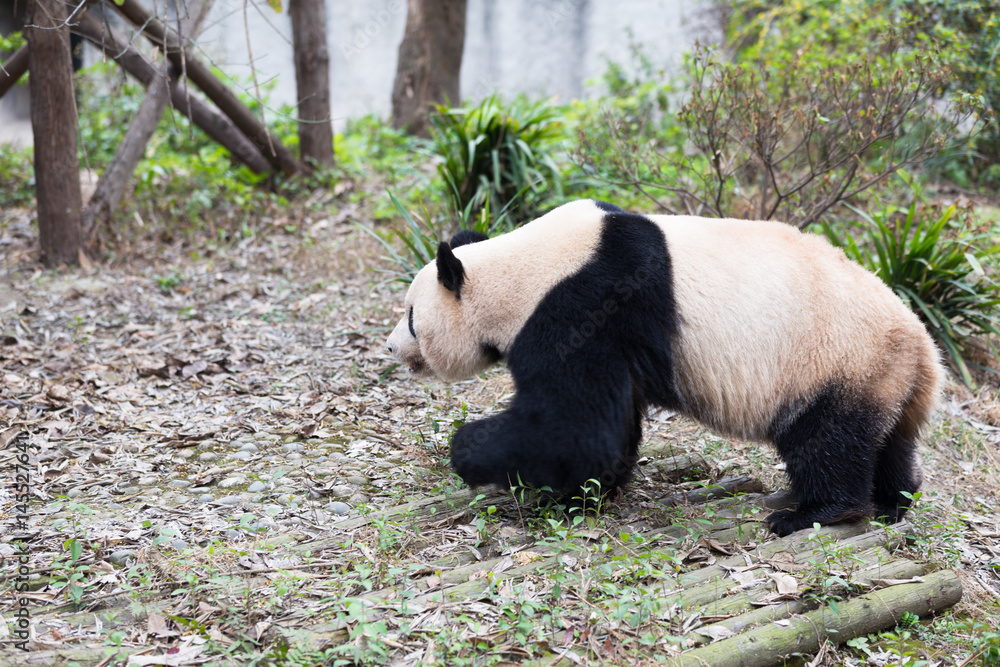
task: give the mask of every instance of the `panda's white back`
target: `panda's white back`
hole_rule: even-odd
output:
[[[914,360],[936,356],[921,322],[879,279],[847,259],[843,253],[816,235],[804,234],[784,223],[669,216],[649,216],[664,232],[672,264],[673,286],[680,322],[680,336],[673,342],[677,381],[691,415],[726,434],[749,439],[768,440],[767,429],[779,408],[798,398],[815,394],[832,383],[862,391],[870,398],[883,401],[891,411],[918,373]]]

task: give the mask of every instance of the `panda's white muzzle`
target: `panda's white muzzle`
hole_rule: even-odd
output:
[[[404,317],[396,326],[388,338],[386,343],[389,351],[398,361],[407,365],[411,372],[421,375],[427,374],[426,363],[421,353],[418,341],[410,334],[408,320]]]

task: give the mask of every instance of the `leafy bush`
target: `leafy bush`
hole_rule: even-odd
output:
[[[418,139],[400,130],[392,128],[390,124],[372,113],[361,117],[348,119],[344,131],[336,135],[334,144],[337,167],[351,177],[361,179],[371,176],[373,172],[393,184],[399,176],[415,176],[420,172],[419,167],[427,158],[418,152]]]
[[[113,62],[100,62],[84,69],[75,77],[75,81],[78,112],[80,167],[93,169],[101,174],[111,161],[141,103],[145,92],[143,86],[133,79],[125,78],[114,69],[118,66]]]
[[[495,94],[473,108],[439,108],[430,118],[433,151],[444,159],[437,169],[445,184],[446,194],[454,199],[454,208],[462,212],[471,205],[474,213],[484,207],[488,201],[494,206],[510,210],[517,219],[522,221],[533,217],[546,198],[562,196],[562,177],[551,153],[563,132],[557,109],[544,102],[529,102],[522,96],[506,107]]]
[[[28,206],[34,201],[34,187],[33,152],[31,148],[18,149],[6,144],[0,144],[0,211],[9,206]]]
[[[889,0],[807,0],[795,3],[772,3],[765,0],[744,0],[735,4],[742,31],[730,34],[732,59],[710,49],[698,49],[687,58],[681,83],[686,100],[671,124],[652,117],[639,121],[663,132],[635,132],[637,120],[613,108],[605,116],[608,132],[593,138],[582,134],[577,156],[584,166],[616,186],[630,186],[642,192],[666,212],[786,220],[803,227],[819,219],[825,211],[875,184],[898,169],[936,156],[953,137],[959,118],[935,112],[936,97],[949,81],[949,72],[934,49],[911,49],[878,11]],[[969,109],[955,106],[949,110],[964,115]]]
[[[27,43],[21,31],[15,31],[5,35],[0,35],[0,57],[5,59],[10,54],[16,51]]]
[[[911,40],[915,45],[932,44],[942,52],[954,75],[948,89],[980,97],[992,116],[992,122],[983,127],[983,132],[971,138],[971,150],[964,153],[969,169],[967,173],[949,174],[961,181],[975,180],[984,185],[1000,186],[1000,125],[996,116],[1000,113],[1000,48],[1000,0],[907,0],[900,5],[900,11],[905,12],[907,30]]]
[[[135,236],[131,208],[140,211],[146,221],[167,220],[176,228],[190,222],[188,231],[200,230],[221,241],[244,237],[252,232],[246,226],[247,212],[263,210],[281,198],[259,186],[264,179],[239,163],[223,148],[179,113],[167,113],[163,115],[134,173],[134,188],[127,192],[119,208],[124,213],[100,229],[110,247],[121,246]],[[102,173],[110,163],[146,93],[143,87],[130,79],[124,79],[111,62],[88,67],[77,76],[81,166]],[[284,121],[285,129],[295,134],[294,122]],[[245,103],[256,104],[247,96],[242,96]],[[270,175],[268,184],[279,178]]]
[[[984,266],[996,266],[1000,258],[1000,245],[981,245],[987,235],[969,233],[965,224],[953,229],[948,223],[956,213],[955,204],[932,216],[934,209],[918,205],[914,201],[904,213],[892,207],[882,207],[872,215],[853,209],[869,226],[862,243],[858,244],[849,234],[842,240],[829,224],[824,224],[824,230],[833,243],[843,248],[848,256],[875,273],[918,314],[966,383],[971,386],[973,381],[965,353],[972,338],[1000,334],[1000,288],[986,273]]]
[[[672,153],[683,149],[685,135],[671,108],[676,102],[676,87],[663,69],[657,68],[642,46],[632,43],[630,47],[630,61],[628,66],[609,60],[600,82],[607,91],[602,97],[573,100],[568,107],[567,123],[576,139],[571,155],[580,173],[573,180],[572,186],[581,191],[577,195],[610,201],[626,209],[649,209],[649,198],[658,209],[662,202],[646,188],[635,184],[652,180],[648,164],[632,159],[636,156],[619,150],[624,139],[636,145],[653,146],[658,150]],[[661,182],[674,179],[673,174]]]

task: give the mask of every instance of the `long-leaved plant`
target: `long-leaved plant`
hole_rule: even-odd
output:
[[[824,224],[825,233],[834,244],[842,247],[848,256],[875,273],[899,296],[913,308],[967,385],[974,384],[966,352],[973,339],[985,340],[1000,333],[1000,288],[988,273],[1000,263],[1000,245],[991,245],[987,235],[973,233],[948,225],[957,210],[955,204],[933,215],[934,208],[919,206],[914,201],[905,212],[883,207],[871,214],[851,207],[868,225],[867,237],[860,245],[848,233],[842,239],[829,224]]]

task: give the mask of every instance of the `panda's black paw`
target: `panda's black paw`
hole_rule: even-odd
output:
[[[452,467],[468,486],[475,487],[495,484],[503,487],[509,486],[508,476],[509,462],[506,457],[506,449],[491,421],[487,419],[465,424],[456,433],[452,441],[451,452]]]
[[[811,517],[802,512],[789,510],[784,510],[775,512],[768,516],[765,520],[771,531],[780,537],[784,537],[803,528],[812,527],[814,522]]]
[[[482,470],[476,464],[475,457],[476,449],[466,442],[459,442],[457,438],[451,449],[451,460],[452,466],[456,473],[470,486],[479,486],[487,483]]]

